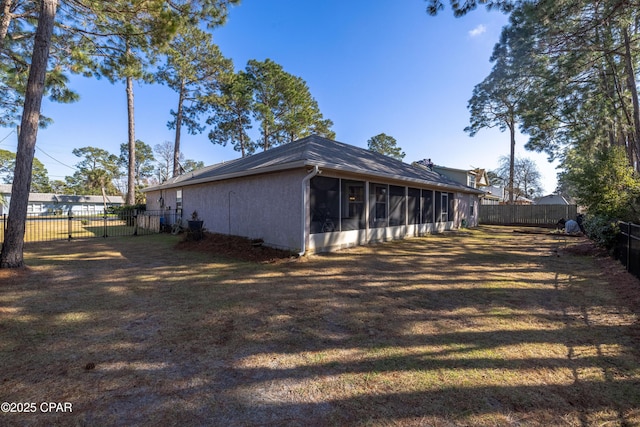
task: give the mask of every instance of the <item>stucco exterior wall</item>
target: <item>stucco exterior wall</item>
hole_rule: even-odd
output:
[[[302,180],[307,174],[306,169],[300,169],[187,186],[161,190],[165,208],[175,209],[177,189],[182,191],[183,220],[189,220],[193,211],[196,210],[208,231],[217,233],[237,235],[250,238],[262,238],[267,246],[295,250],[301,250],[302,228]],[[147,210],[159,210],[160,191],[147,192]]]
[[[462,193],[458,193],[455,195],[456,205],[456,210],[454,224],[454,228],[461,228],[464,220],[466,227],[478,227],[479,209],[479,197],[475,195]],[[473,206],[473,216],[471,213],[471,206]]]

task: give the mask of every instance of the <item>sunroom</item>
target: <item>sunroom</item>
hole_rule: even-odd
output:
[[[456,202],[455,193],[446,191],[357,179],[322,176],[315,176],[310,180],[309,195],[309,249],[317,251],[333,250],[338,248],[405,237],[411,235],[416,236],[450,229],[454,226]]]

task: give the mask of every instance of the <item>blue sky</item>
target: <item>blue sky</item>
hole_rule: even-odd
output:
[[[499,157],[509,153],[509,135],[494,129],[482,130],[472,139],[463,130],[469,121],[467,103],[476,84],[482,81],[492,68],[489,58],[502,28],[507,22],[507,16],[479,9],[461,18],[454,18],[448,9],[436,17],[428,16],[424,0],[325,0],[321,1],[279,0],[243,0],[240,5],[232,8],[226,25],[214,31],[214,39],[225,56],[233,59],[236,69],[243,69],[249,59],[263,60],[269,58],[282,65],[287,72],[301,77],[306,81],[324,116],[332,120],[338,141],[366,148],[368,139],[380,133],[393,136],[406,153],[405,162],[431,158],[436,164],[456,168],[482,167],[490,170],[497,167]],[[54,119],[54,124],[39,132],[36,155],[45,165],[53,179],[62,179],[75,171],[70,167],[81,160],[70,153],[74,147],[97,146],[119,155],[119,145],[127,141],[127,116],[124,84],[111,84],[106,80],[72,77],[71,86],[82,96],[79,102],[67,105],[44,102],[43,113]],[[136,85],[135,92],[136,137],[151,146],[174,139],[174,133],[165,126],[170,117],[169,111],[176,108],[177,95],[163,85]],[[211,164],[239,157],[232,148],[213,145],[204,133],[193,137],[183,130],[182,149],[186,157]],[[543,176],[544,193],[551,193],[556,187],[556,171],[545,155],[524,151],[525,136],[518,136],[516,155],[533,158]],[[17,140],[14,133],[0,143],[0,148],[15,151]],[[0,129],[0,141],[8,135],[11,129]]]

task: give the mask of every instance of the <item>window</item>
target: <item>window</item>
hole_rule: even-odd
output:
[[[389,188],[389,203],[390,207],[389,212],[389,226],[396,226],[405,225],[406,209],[406,202],[405,187],[395,186],[391,185]]]
[[[339,231],[338,215],[340,202],[339,197],[340,190],[339,179],[317,176],[311,179],[310,184],[310,192],[309,196],[310,202],[310,234],[320,233]]]
[[[387,206],[388,186],[384,184],[380,184],[370,183],[370,227],[374,228],[387,226]]]
[[[350,230],[365,229],[365,183],[361,181],[341,180],[342,207],[341,226],[341,230]]]
[[[420,202],[421,190],[414,188],[409,188],[407,201],[408,205],[408,224],[419,224],[420,222],[421,211],[420,210]]]
[[[468,175],[468,186],[474,188],[476,188],[476,176],[470,173]]]
[[[181,189],[176,191],[176,213],[178,217],[181,217],[182,213],[182,191]]]

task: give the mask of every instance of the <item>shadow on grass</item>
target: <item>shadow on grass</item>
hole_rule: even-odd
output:
[[[346,425],[367,424],[428,425],[472,424],[477,425],[559,425],[636,424],[640,422],[640,363],[637,316],[609,291],[603,277],[590,258],[557,256],[558,239],[484,231],[463,236],[431,237],[355,249],[280,265],[261,265],[228,261],[210,255],[171,250],[176,241],[171,235],[35,246],[28,252],[29,273],[7,278],[0,290],[0,401],[68,401],[74,404],[73,414],[0,414],[0,423],[47,425],[54,423],[125,425]]]

